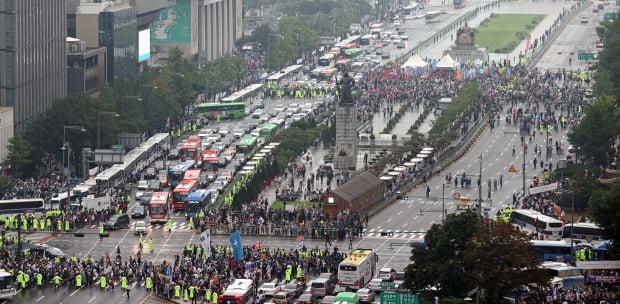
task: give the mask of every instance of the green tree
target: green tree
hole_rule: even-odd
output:
[[[425,238],[425,245],[413,248],[411,252],[410,263],[405,269],[404,287],[414,292],[428,293],[440,296],[460,296],[466,292],[468,275],[463,260],[466,241],[475,234],[478,228],[478,222],[477,215],[472,212],[465,212],[460,214],[450,214],[443,225],[435,224],[428,231]]]
[[[9,144],[7,146],[8,154],[5,161],[5,165],[10,165],[15,173],[16,176],[21,176],[22,170],[25,166],[32,164],[32,157],[31,159],[32,148],[31,144],[20,135],[19,134],[14,136],[9,140]]]
[[[529,242],[528,236],[524,233],[514,229],[510,223],[498,221],[484,220],[473,237],[467,242],[464,253],[465,270],[469,275],[471,279],[466,281],[467,290],[478,287],[483,290],[486,303],[499,303],[503,301],[503,297],[508,295],[514,288],[533,283],[543,286],[548,285],[550,278],[545,270],[540,268],[541,263],[538,259],[535,249]]]
[[[612,240],[613,244],[620,244],[620,184],[614,184],[607,189],[599,189],[594,191],[590,197],[589,206],[589,212],[594,218],[596,223],[602,227],[602,237],[605,239]],[[614,252],[619,253],[620,249],[618,246],[614,246]]]
[[[586,113],[577,126],[572,129],[568,134],[569,141],[576,149],[578,155],[583,156],[594,161],[598,165],[606,165],[608,162],[608,155],[612,150],[612,146],[614,138],[617,133],[617,122],[620,117],[618,110],[615,108],[613,99],[607,96],[600,96],[597,100],[588,107]]]

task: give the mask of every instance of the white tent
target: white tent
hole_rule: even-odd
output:
[[[428,63],[423,60],[419,55],[416,54],[412,56],[400,67],[403,68],[414,68],[427,67]]]
[[[446,54],[440,59],[436,66],[437,69],[454,69],[456,63],[454,59],[448,54]]]

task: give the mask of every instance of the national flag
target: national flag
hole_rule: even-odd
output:
[[[239,231],[235,231],[235,232],[231,234],[229,241],[233,250],[233,255],[236,260],[239,260],[243,259],[244,254],[243,253],[243,248]]]

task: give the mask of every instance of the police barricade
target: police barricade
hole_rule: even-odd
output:
[[[232,233],[235,231],[239,231],[241,235],[256,236],[264,236],[287,237],[293,238],[304,237],[322,239],[328,237],[333,240],[342,239],[347,235],[345,229],[341,228],[323,228],[301,227],[288,227],[264,225],[205,225],[204,229],[210,229],[211,234],[218,234],[223,235]]]

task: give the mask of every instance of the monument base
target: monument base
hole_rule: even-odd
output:
[[[335,156],[334,159],[334,167],[335,169],[344,170],[356,170],[356,157],[352,156]]]

